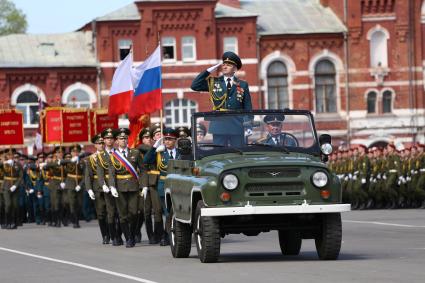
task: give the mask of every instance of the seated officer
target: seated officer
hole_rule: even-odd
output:
[[[282,133],[283,123],[285,116],[283,115],[267,115],[262,119],[266,124],[267,129],[268,133],[265,139],[258,141],[264,144],[280,146],[278,145],[290,146],[294,147],[299,145],[296,139],[293,135],[283,132]]]
[[[196,132],[197,140],[198,143],[203,141],[205,137],[207,132],[206,127],[202,124],[197,124],[196,128]]]

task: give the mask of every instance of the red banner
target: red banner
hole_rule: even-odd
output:
[[[1,110],[0,115],[0,145],[8,145],[6,146],[15,145],[23,145],[24,143],[23,119],[23,114],[14,110]]]
[[[63,109],[62,115],[63,137],[62,143],[74,143],[89,142],[90,137],[89,136],[89,119],[87,110],[77,110]]]
[[[46,108],[43,112],[42,116],[43,118],[43,143],[58,144],[62,143],[62,110],[58,106],[53,108]]]
[[[91,137],[92,137],[97,134],[102,132],[105,129],[110,128],[114,128],[112,129],[118,128],[118,119],[115,115],[115,117],[108,116],[108,113],[106,109],[104,110],[94,110],[90,111],[91,131]]]

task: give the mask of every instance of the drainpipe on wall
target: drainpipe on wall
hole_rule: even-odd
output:
[[[346,113],[347,135],[346,140],[348,148],[350,146],[351,138],[350,114],[350,110],[349,89],[349,55],[348,36],[348,26],[347,21],[348,9],[348,5],[347,0],[344,0],[344,25],[346,26],[347,30],[343,33],[344,39],[344,49],[345,71],[345,86],[346,108]]]
[[[92,45],[93,51],[95,55],[96,61],[96,75],[97,95],[98,104],[97,102],[97,108],[102,108],[101,93],[101,70],[97,49],[97,37],[96,20],[92,20]]]
[[[415,68],[416,58],[415,54],[414,39],[415,30],[414,15],[415,11],[414,10],[414,4],[412,0],[409,0],[408,5],[408,12],[409,10],[408,17],[409,17],[408,22],[408,64],[409,70],[408,74],[409,84],[409,106],[411,115],[410,123],[411,131],[413,139],[413,142],[416,142],[416,136],[417,132],[416,123],[416,105],[414,96],[416,93],[416,87],[414,91],[413,81],[416,77],[414,68]]]
[[[258,102],[259,108],[257,109],[263,109],[262,100],[263,102],[263,94],[261,82],[261,70],[260,45],[260,36],[257,36],[256,42],[256,46],[257,50],[256,51],[258,60],[259,60],[257,64],[257,76],[258,94]]]

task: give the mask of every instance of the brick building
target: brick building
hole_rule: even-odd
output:
[[[364,144],[369,146],[391,142],[401,145],[419,141],[424,142],[424,95],[425,55],[423,51],[425,31],[425,11],[422,0],[192,0],[139,0],[109,14],[101,16],[72,33],[45,35],[12,35],[0,37],[0,104],[2,108],[15,107],[25,112],[26,144],[31,147],[37,122],[37,102],[38,96],[51,105],[65,105],[77,107],[107,107],[109,90],[114,70],[132,45],[135,65],[142,62],[156,47],[160,40],[163,48],[163,79],[164,111],[167,124],[173,126],[188,125],[192,111],[207,111],[211,109],[208,94],[192,92],[189,87],[192,80],[200,71],[219,62],[223,51],[232,50],[240,54],[244,66],[236,75],[249,82],[254,108],[280,108],[309,109],[314,112],[319,130],[331,133],[336,145],[347,142]]]

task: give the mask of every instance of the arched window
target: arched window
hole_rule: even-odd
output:
[[[374,91],[370,91],[367,95],[367,113],[376,113],[376,105],[377,93]]]
[[[330,61],[326,59],[320,61],[316,64],[315,71],[315,87],[316,109],[316,113],[332,113],[337,111],[336,102],[336,73],[334,64]]]
[[[92,104],[91,105],[89,94],[85,91],[81,89],[75,89],[68,95],[66,105],[67,107],[80,108],[91,108]]]
[[[370,34],[370,64],[372,68],[381,67],[388,67],[388,55],[387,42],[388,36],[383,30],[377,29]]]
[[[387,90],[383,92],[382,101],[382,109],[383,113],[391,113],[392,111],[392,92],[388,90]]]
[[[279,61],[275,61],[268,66],[267,73],[267,82],[268,90],[267,94],[268,100],[268,109],[283,109],[289,107],[288,81],[288,75],[287,68],[285,64]]]
[[[27,126],[38,125],[39,121],[38,104],[38,98],[37,94],[31,91],[23,91],[17,98],[16,105],[16,109],[23,112],[23,116],[24,126]]]
[[[197,106],[196,102],[190,100],[184,99],[176,99],[169,102],[165,104],[165,111],[166,125],[170,127],[190,126],[191,116],[193,113],[197,111]]]

